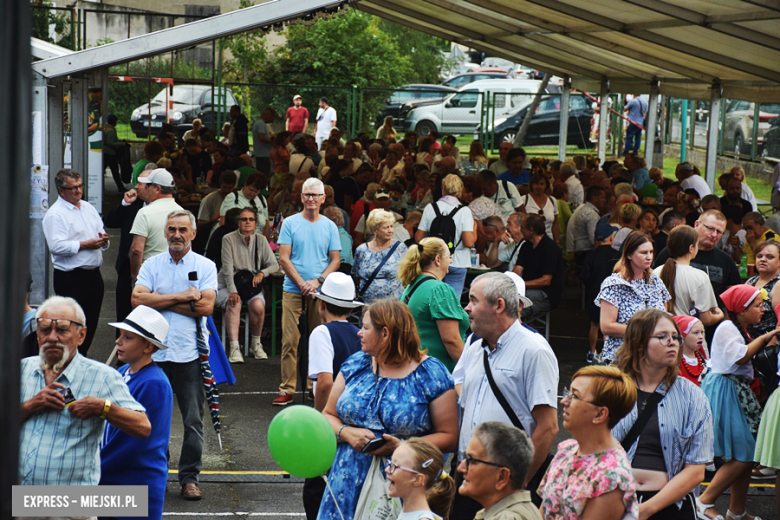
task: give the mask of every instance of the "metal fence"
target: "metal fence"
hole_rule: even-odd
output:
[[[753,161],[764,158],[780,159],[780,103],[756,103],[747,101],[724,99],[719,124],[718,155],[732,156]],[[705,149],[710,115],[710,102],[692,101],[675,98],[667,98],[667,120],[665,142],[681,145],[684,160],[685,150],[690,148]]]

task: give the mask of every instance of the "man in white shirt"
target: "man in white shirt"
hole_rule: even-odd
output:
[[[198,228],[211,222],[216,220],[220,214],[220,208],[226,196],[234,190],[237,181],[237,177],[234,171],[228,170],[220,173],[220,189],[209,194],[203,198],[198,212],[197,221]]]
[[[517,188],[513,183],[506,181],[498,182],[496,174],[489,170],[483,170],[479,174],[482,195],[498,205],[501,211],[501,216],[505,221],[513,214],[521,210],[522,206],[522,199]]]
[[[473,334],[467,338],[465,349],[452,374],[463,411],[458,453],[464,453],[471,439],[472,431],[478,425],[487,422],[500,422],[512,425],[512,420],[497,399],[488,379],[484,364],[486,359],[496,385],[519,420],[522,428],[530,437],[534,447],[534,455],[525,480],[525,488],[535,491],[527,485],[542,466],[558,430],[557,412],[558,362],[550,346],[542,335],[523,327],[517,319],[519,308],[518,290],[512,279],[501,273],[485,273],[472,282],[469,295],[469,304],[466,308]],[[452,519],[470,518],[482,507],[460,495],[455,496]]]
[[[584,202],[584,189],[577,175],[576,165],[571,161],[562,162],[560,169],[560,179],[568,186],[569,202],[574,205],[577,206]]]
[[[508,165],[506,162],[506,157],[509,152],[513,147],[513,144],[509,142],[502,142],[499,147],[499,159],[491,164],[488,169],[493,172],[497,176],[501,174],[509,169]]]
[[[102,252],[108,249],[109,241],[100,216],[93,206],[86,201],[81,200],[83,193],[83,183],[79,173],[71,169],[61,169],[54,178],[59,198],[48,210],[42,222],[43,229],[54,267],[53,280],[55,294],[72,298],[78,302],[86,316],[86,336],[84,342],[77,347],[80,353],[86,356],[96,330],[103,300],[104,286],[100,270],[103,260]]]
[[[163,168],[154,169],[147,177],[139,178],[136,188],[138,195],[146,204],[137,214],[130,232],[134,236],[130,251],[130,271],[131,280],[136,280],[142,263],[153,256],[164,253],[168,250],[168,242],[165,236],[165,228],[169,213],[182,209],[173,198],[176,188],[171,174]]]
[[[691,189],[695,189],[699,195],[700,199],[712,193],[708,184],[701,176],[695,173],[695,167],[690,163],[686,161],[677,165],[675,175],[681,183],[682,190]]]
[[[319,110],[318,110],[316,127],[314,132],[318,150],[322,147],[322,142],[328,139],[332,128],[336,127],[337,119],[337,115],[336,110],[329,106],[328,100],[326,97],[322,97],[319,102]]]

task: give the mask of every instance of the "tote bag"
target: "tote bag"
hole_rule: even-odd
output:
[[[388,496],[388,486],[381,469],[385,459],[379,456],[374,456],[359,496],[356,508],[354,518],[362,520],[395,520],[402,511],[401,499]]]

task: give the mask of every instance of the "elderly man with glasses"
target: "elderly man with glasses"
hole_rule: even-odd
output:
[[[284,406],[292,402],[296,387],[297,349],[300,338],[299,319],[307,318],[309,332],[321,323],[321,318],[312,298],[329,274],[339,269],[341,244],[337,227],[332,221],[320,214],[319,210],[325,199],[324,185],[319,179],[311,178],[303,183],[301,197],[303,211],[285,219],[278,240],[281,266],[285,273],[282,304],[282,349],[280,394],[273,401],[273,405]]]
[[[98,485],[101,474],[99,444],[106,422],[128,435],[139,438],[147,438],[152,430],[144,408],[133,398],[120,373],[105,364],[86,358],[77,349],[87,336],[84,312],[73,298],[54,296],[45,301],[36,311],[37,335],[40,351],[39,356],[24,358],[21,364],[21,420],[19,460],[19,483],[23,485]]]
[[[89,202],[81,200],[84,192],[82,180],[79,173],[71,169],[62,169],[54,176],[59,198],[48,210],[43,220],[43,229],[54,267],[53,282],[56,295],[72,297],[84,309],[86,316],[86,337],[79,347],[81,354],[86,355],[96,331],[103,299],[104,285],[100,270],[103,260],[102,252],[108,249],[109,241],[102,221],[97,211]]]

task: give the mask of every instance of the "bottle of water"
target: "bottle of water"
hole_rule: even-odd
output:
[[[471,263],[472,267],[478,267],[479,265],[479,257],[475,248],[473,246],[470,250],[471,256]]]

